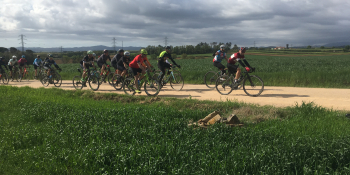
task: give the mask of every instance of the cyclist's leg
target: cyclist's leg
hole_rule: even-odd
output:
[[[225,66],[220,63],[220,62],[215,61],[214,60],[213,65],[222,71],[222,74],[225,74],[226,73]]]
[[[36,78],[37,76],[37,65],[34,64],[34,68],[35,72],[34,70],[35,74],[34,74]]]
[[[120,74],[118,75],[124,76],[126,72],[126,68],[119,65],[118,64],[117,69]]]
[[[12,70],[13,66],[9,65],[8,68],[9,66],[10,73],[10,77],[13,78],[12,75]]]
[[[161,76],[159,80],[159,82],[162,82],[163,78],[165,74],[165,71],[166,68],[163,63],[162,65],[162,62],[158,62],[158,67],[161,71],[162,72]]]

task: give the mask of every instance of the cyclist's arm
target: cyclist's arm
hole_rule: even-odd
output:
[[[242,62],[243,61],[239,59],[238,61],[241,66],[246,67],[246,65]]]
[[[145,71],[145,67],[139,62],[137,62],[138,65],[140,69],[143,69],[141,70]]]
[[[251,67],[246,59],[244,59],[243,61],[250,69]]]

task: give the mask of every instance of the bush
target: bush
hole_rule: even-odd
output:
[[[158,57],[154,54],[150,54],[150,58],[153,60],[156,60],[157,58]]]
[[[63,56],[62,61],[63,64],[67,64],[69,62],[70,58],[67,56]]]
[[[177,58],[177,54],[171,54],[172,58],[175,59]]]
[[[195,57],[191,55],[186,58],[190,59],[195,59]]]
[[[183,59],[187,59],[187,53],[186,55],[185,53],[181,55],[182,60]]]

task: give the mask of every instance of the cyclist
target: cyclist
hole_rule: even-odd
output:
[[[0,57],[0,74],[4,73],[5,72],[2,67],[3,66],[8,70],[7,64],[8,63],[4,62],[4,58],[2,57]]]
[[[226,59],[227,62],[228,60],[226,54],[224,51],[225,49],[225,45],[221,45],[220,47],[220,51],[219,49],[215,54],[213,61],[213,65],[222,71],[222,75],[225,75],[226,73],[225,66],[221,64],[222,59]]]
[[[106,70],[107,60],[109,59],[111,62],[111,59],[109,55],[108,50],[105,49],[103,52],[103,54],[99,57],[97,61],[97,65],[99,66],[101,70],[101,74],[103,77],[104,80],[106,74]]]
[[[116,55],[112,58],[111,64],[115,69],[117,72],[117,74],[121,75],[123,77],[126,73],[126,65],[130,64],[129,63],[129,60],[130,52],[126,51],[125,54],[123,49],[120,49]]]
[[[172,66],[168,61],[167,59],[169,58],[172,62],[180,68],[181,68],[181,66],[177,64],[171,56],[171,47],[169,46],[168,45],[165,49],[165,51],[161,52],[158,59],[158,67],[162,72],[162,74],[159,80],[160,85],[165,74],[165,68],[170,69]]]
[[[14,69],[14,68],[17,63],[17,58],[14,54],[10,60],[9,59],[8,66],[10,70],[10,75],[12,79],[10,80],[13,81],[14,74],[17,72],[13,72],[12,69]]]
[[[238,80],[240,76],[241,72],[241,70],[239,67],[239,65],[235,65],[236,62],[239,62],[240,65],[244,67],[248,71],[250,71],[250,69],[254,69],[253,70],[255,69],[251,67],[245,58],[244,53],[245,55],[246,49],[245,47],[241,47],[239,50],[239,52],[232,54],[228,61],[227,66],[229,73],[233,74],[236,73],[235,80],[235,87],[237,87],[239,85]],[[242,61],[243,59],[243,63]]]
[[[146,70],[145,71],[146,67],[141,64],[145,62],[145,63],[148,68],[152,67],[151,66],[148,61],[147,56],[148,53],[147,52],[145,49],[141,49],[141,54],[137,55],[134,59],[129,65],[130,68],[134,75],[135,82],[134,80],[134,82],[136,86],[136,88],[135,92],[140,93],[142,92],[139,90],[139,86],[138,82],[145,76],[143,75],[139,75],[140,73],[145,74]]]
[[[22,70],[22,68],[26,68],[25,64],[28,64],[27,60],[25,59],[25,55],[22,55],[21,59],[19,61],[18,59],[19,69],[19,73],[21,76],[22,77],[23,77]]]
[[[86,75],[87,77],[86,73],[89,68],[89,67],[93,67],[97,68],[96,67],[94,64],[94,59],[93,54],[94,54],[92,50],[91,50],[87,51],[87,53],[88,55],[84,57],[82,61],[80,62],[80,66],[81,66],[83,70],[82,79],[81,79],[83,86],[86,86]]]
[[[59,67],[53,59],[53,55],[50,54],[48,57],[49,57],[49,59],[44,61],[43,64],[43,68],[46,70],[48,70],[47,73],[48,78],[52,79],[50,78],[52,78],[51,69],[52,69],[51,66],[53,63],[54,65],[58,70],[63,70],[60,68]]]
[[[41,66],[42,62],[41,57],[40,59],[40,55],[37,55],[37,59],[36,57],[33,63],[35,71],[35,80],[37,77],[37,68]]]

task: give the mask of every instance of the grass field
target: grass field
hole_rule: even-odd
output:
[[[171,99],[154,99],[146,97],[130,97],[114,94],[97,94],[87,91],[66,91],[59,89],[37,89],[0,86],[0,174],[314,174],[339,173],[346,174],[350,173],[349,127],[350,121],[344,117],[344,113],[329,110],[309,104],[301,104],[295,107],[283,108],[262,107],[233,102],[219,102]],[[187,125],[190,120],[196,121],[214,110],[219,110],[226,114],[231,113],[234,109],[240,119],[246,122],[244,128],[229,128],[223,125],[216,125],[206,130],[189,128]],[[254,116],[268,116],[264,122],[256,123]]]

